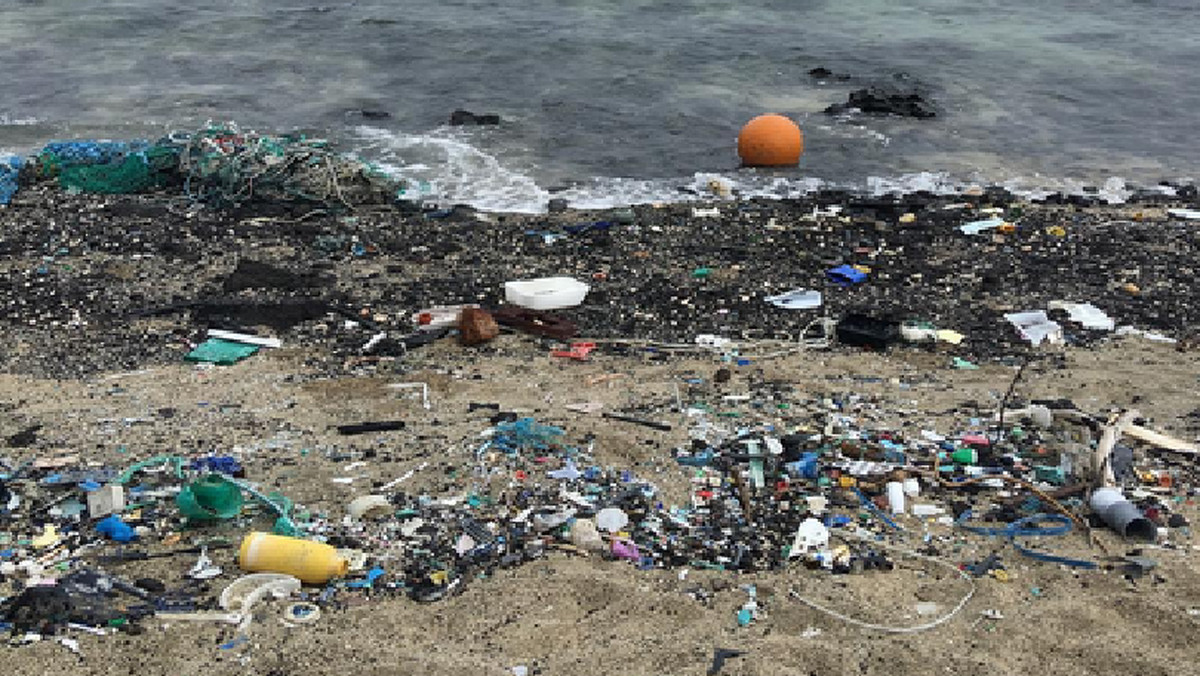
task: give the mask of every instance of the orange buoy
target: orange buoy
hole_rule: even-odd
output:
[[[803,136],[799,127],[789,118],[776,114],[765,114],[750,120],[742,129],[738,137],[738,154],[744,166],[757,166],[761,167],[797,165],[803,150]]]

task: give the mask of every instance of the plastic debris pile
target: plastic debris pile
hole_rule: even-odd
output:
[[[191,202],[225,208],[259,204],[296,203],[327,207],[393,203],[403,191],[403,185],[364,162],[335,152],[326,141],[297,133],[274,136],[240,130],[236,125],[210,125],[192,133],[177,132],[158,140],[106,141],[83,140],[48,143],[35,158],[36,177],[56,180],[63,189],[98,194],[131,194],[172,187],[179,188]],[[17,189],[17,174],[21,160],[15,157],[0,173],[0,203],[7,203]]]
[[[923,429],[916,435],[878,424],[887,414],[871,397],[840,393],[803,400],[777,384],[759,382],[748,395],[722,396],[695,377],[686,382],[692,403],[686,406],[690,443],[675,450],[673,469],[689,477],[688,504],[667,505],[656,484],[628,470],[597,465],[591,438],[583,448],[569,443],[566,430],[498,410],[482,441],[462,440],[461,462],[449,467],[469,480],[466,492],[437,495],[404,492],[398,485],[428,463],[350,503],[345,516],[303,509],[278,493],[266,494],[247,478],[248,469],[234,456],[155,456],[120,470],[83,465],[78,456],[47,457],[22,463],[7,462],[0,483],[0,571],[7,583],[0,618],[14,633],[55,634],[71,625],[135,631],[140,619],[155,617],[227,622],[246,632],[253,620],[226,596],[298,598],[285,622],[314,621],[357,593],[404,594],[419,602],[439,601],[499,569],[561,553],[625,561],[640,569],[691,568],[744,572],[779,570],[795,563],[837,574],[885,573],[896,567],[897,544],[921,550],[913,556],[960,556],[967,537],[1002,538],[1028,560],[1096,570],[1097,560],[1058,555],[1048,538],[1070,534],[1084,522],[1086,483],[1094,474],[1093,427],[1070,425],[1088,417],[1065,402],[1021,402],[1003,426],[993,419],[970,418],[951,436]],[[1113,487],[1101,506],[1093,494],[1091,527],[1111,526],[1127,538],[1149,542],[1181,542],[1190,537],[1189,524],[1178,512],[1178,488],[1199,478],[1190,466],[1114,444],[1110,462],[1115,484],[1125,486],[1137,526],[1118,525],[1105,510],[1125,498]],[[194,583],[225,574],[209,555],[231,548],[246,530],[267,522],[280,537],[250,532],[237,558],[248,575],[225,587],[218,612]],[[198,555],[181,585],[126,579],[114,571],[127,562]],[[984,558],[958,561],[962,577],[1007,577],[1001,550]],[[752,598],[737,614],[742,626],[758,617],[760,599]],[[399,429],[403,426],[362,423],[368,433]],[[325,588],[318,594],[301,594],[301,581]],[[643,418],[620,414],[613,421],[641,424]],[[930,628],[951,618],[952,613],[919,628]]]

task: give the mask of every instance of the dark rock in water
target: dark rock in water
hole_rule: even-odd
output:
[[[476,114],[466,110],[458,109],[451,114],[449,124],[452,126],[475,125],[497,125],[501,122],[498,114]]]
[[[553,198],[547,203],[547,208],[550,213],[558,213],[565,212],[568,208],[569,203],[567,199],[561,198]]]
[[[937,112],[932,102],[915,89],[904,89],[877,86],[860,89],[850,93],[847,104],[832,104],[824,111],[828,114],[840,114],[855,109],[870,114],[885,114],[905,117],[926,118],[936,117]]]
[[[808,72],[809,76],[815,79],[823,79],[850,80],[850,75],[844,74],[837,74],[825,67],[818,67],[812,69]]]
[[[391,117],[391,113],[387,111],[374,109],[351,109],[346,111],[346,116],[358,116],[364,119],[378,120],[379,119],[387,119]]]

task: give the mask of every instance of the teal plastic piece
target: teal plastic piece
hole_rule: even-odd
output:
[[[187,361],[212,363],[219,365],[232,365],[254,354],[259,350],[259,346],[214,338],[207,340],[199,345],[191,352],[184,357]]]
[[[182,514],[190,520],[208,520],[232,518],[240,513],[244,502],[240,487],[223,480],[223,476],[219,474],[211,474],[183,488],[176,498],[176,503]]]
[[[159,455],[143,461],[136,463],[123,472],[117,479],[117,483],[122,484],[128,483],[136,473],[146,468],[158,466],[168,463],[172,464],[174,468],[174,474],[176,478],[183,478],[183,469],[184,459],[179,457],[166,455]]]
[[[274,534],[290,536],[298,536],[302,534],[302,528],[293,521],[290,514],[294,504],[285,497],[277,493],[267,495],[245,483],[223,474],[215,474],[211,476],[238,488],[255,498],[276,513],[277,517],[273,529]]]
[[[1035,476],[1036,480],[1058,485],[1063,485],[1066,481],[1065,473],[1061,467],[1057,466],[1034,466]]]

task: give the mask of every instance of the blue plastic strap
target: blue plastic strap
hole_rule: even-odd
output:
[[[972,516],[971,510],[966,510],[956,521],[957,526],[970,532],[991,537],[1007,537],[1019,553],[1030,558],[1051,563],[1056,563],[1078,568],[1093,569],[1099,567],[1095,562],[1058,556],[1033,550],[1016,541],[1017,537],[1063,536],[1072,530],[1072,520],[1065,515],[1040,513],[1025,517],[1003,527],[976,526],[967,523]]]

